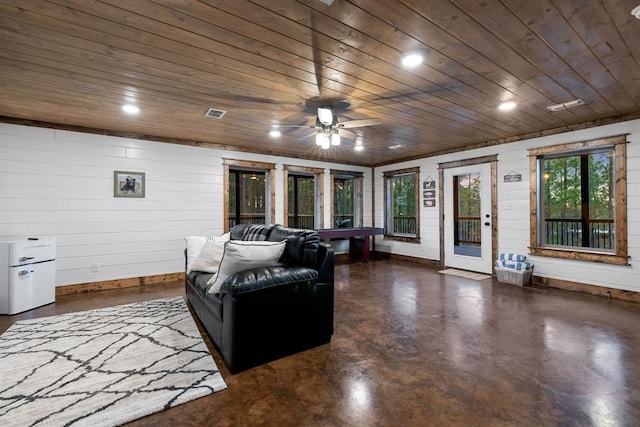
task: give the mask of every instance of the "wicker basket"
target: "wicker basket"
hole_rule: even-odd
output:
[[[528,270],[516,270],[511,268],[507,268],[495,267],[497,275],[497,278],[499,282],[511,284],[521,286],[528,285],[532,274],[532,269]]]

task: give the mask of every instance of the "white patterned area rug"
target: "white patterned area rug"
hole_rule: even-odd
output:
[[[176,297],[31,320],[18,321],[0,337],[0,426],[116,426],[224,389],[226,385],[182,297]]]

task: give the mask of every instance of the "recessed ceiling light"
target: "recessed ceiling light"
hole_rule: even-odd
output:
[[[132,115],[138,114],[140,110],[139,109],[137,106],[129,104],[127,104],[122,106],[122,110],[126,113]]]
[[[276,129],[272,129],[269,133],[269,136],[272,138],[277,138],[281,136],[281,132],[280,131]]]
[[[403,66],[408,67],[415,67],[419,65],[423,62],[424,58],[422,54],[418,52],[409,52],[403,56],[401,61]]]
[[[498,108],[502,111],[508,111],[512,110],[516,107],[516,103],[511,101],[507,101],[509,102],[504,102],[500,104]]]

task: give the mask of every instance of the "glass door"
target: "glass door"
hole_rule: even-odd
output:
[[[492,268],[491,169],[490,163],[481,164],[448,169],[444,171],[444,223],[445,266],[491,274]]]

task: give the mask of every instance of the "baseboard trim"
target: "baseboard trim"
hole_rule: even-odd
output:
[[[441,269],[442,265],[439,260],[435,260],[415,257],[411,256],[395,254],[386,252],[376,252],[376,258],[385,259],[390,259],[395,260],[406,261],[428,266],[437,269]]]
[[[534,275],[532,278],[532,285],[537,287],[552,288],[575,292],[630,302],[640,303],[640,292],[624,290],[597,285],[593,285],[569,281],[549,278],[540,277]]]
[[[143,286],[149,286],[184,281],[185,272],[156,275],[113,280],[61,286],[56,287],[56,297],[100,291]],[[624,290],[603,286],[593,285],[563,280],[541,277],[533,275],[531,282],[533,286],[544,288],[552,288],[581,293],[629,302],[640,303],[640,292]],[[411,262],[429,266],[436,269],[441,269],[440,261],[382,252],[376,252],[372,257],[372,262],[376,259],[391,259]],[[339,264],[352,262],[348,254],[339,254],[336,260]]]
[[[165,274],[130,278],[112,280],[70,285],[65,285],[56,287],[56,297],[67,295],[72,295],[100,291],[126,288],[144,286],[156,285],[180,281],[184,281],[185,275],[184,271],[177,273],[169,273]]]
[[[593,285],[563,280],[539,277],[534,275],[531,281],[531,286],[543,288],[551,288],[586,294],[624,301],[640,303],[640,292],[624,290],[597,285]],[[381,259],[391,259],[411,262],[429,266],[438,269],[444,268],[439,260],[433,260],[404,255],[392,254],[385,252],[376,252],[375,257]],[[493,277],[496,277],[494,273]]]

